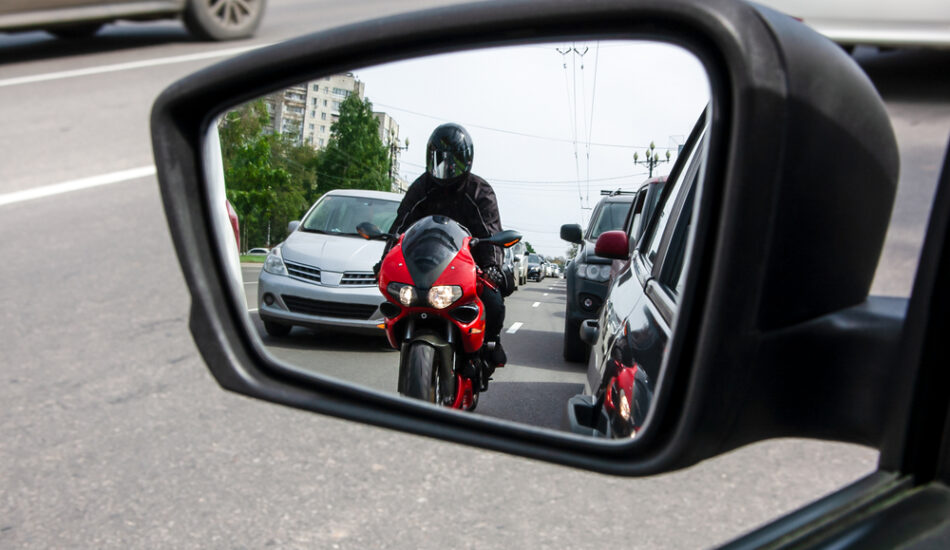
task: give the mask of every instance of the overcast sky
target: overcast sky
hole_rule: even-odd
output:
[[[400,125],[400,139],[409,138],[410,146],[400,156],[402,177],[411,182],[423,172],[425,146],[432,129],[443,122],[457,122],[466,127],[474,141],[473,172],[486,179],[497,192],[503,227],[520,230],[542,255],[563,256],[569,245],[558,237],[561,223],[586,223],[602,189],[636,189],[647,177],[647,167],[633,164],[634,151],[643,159],[646,147],[653,141],[662,160],[669,148],[675,161],[676,146],[682,143],[710,96],[705,70],[693,56],[678,47],[648,42],[616,42],[564,43],[501,48],[435,56],[353,71],[365,85],[365,95],[374,103],[374,110],[387,112]],[[653,175],[666,174],[673,163],[661,164]]]

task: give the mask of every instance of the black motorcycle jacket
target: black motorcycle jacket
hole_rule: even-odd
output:
[[[490,185],[482,178],[469,172],[458,185],[441,186],[434,182],[428,173],[424,173],[411,184],[397,211],[397,216],[388,232],[395,235],[401,235],[415,222],[427,216],[438,215],[449,217],[467,228],[474,238],[486,238],[502,230],[496,196]],[[471,250],[476,263],[484,270],[502,265],[502,256],[499,248],[486,243],[477,245]],[[388,245],[383,254],[384,258],[392,245]]]

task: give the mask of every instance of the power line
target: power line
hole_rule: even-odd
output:
[[[500,183],[517,184],[558,185],[575,185],[581,182],[581,180],[516,180],[483,176],[490,184]],[[589,180],[592,182],[614,181],[648,175],[647,172],[638,172],[636,173],[600,178]],[[401,164],[424,169],[423,165],[403,160]],[[637,182],[638,185],[643,182]]]
[[[548,141],[564,143],[573,143],[573,140],[569,139],[533,134],[517,131],[497,128],[466,122],[458,122],[463,126],[523,137]],[[449,118],[426,114],[411,110],[380,103],[373,103],[377,107],[382,107],[389,110],[401,112],[430,119],[439,122],[449,122]],[[646,146],[637,145],[617,144],[590,142],[591,147],[600,147],[630,149],[644,149]]]

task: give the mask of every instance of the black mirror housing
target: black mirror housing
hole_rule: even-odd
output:
[[[641,476],[681,468],[748,443],[772,437],[801,436],[882,446],[884,422],[870,414],[856,419],[848,411],[883,401],[883,391],[895,382],[884,361],[893,356],[903,313],[900,305],[866,302],[895,194],[898,168],[896,144],[885,109],[867,77],[837,46],[788,16],[736,1],[648,0],[551,1],[542,3],[516,0],[445,7],[346,26],[255,51],[201,71],[169,87],[156,101],[152,113],[152,140],[164,207],[183,272],[192,293],[191,326],[195,341],[215,379],[227,390],[305,410],[606,473]],[[635,439],[621,443],[600,442],[439,409],[364,390],[280,363],[267,355],[252,334],[246,314],[238,306],[241,290],[230,278],[215,206],[208,204],[206,189],[218,182],[205,166],[206,145],[218,115],[243,101],[298,82],[378,62],[484,46],[579,37],[656,39],[679,45],[693,52],[706,68],[714,93],[708,112],[708,156],[697,201],[690,255],[662,381],[649,420]],[[823,353],[809,366],[843,380],[862,380],[859,387],[828,386],[820,394],[801,372],[801,355],[788,352],[813,347]],[[579,225],[565,225],[560,236],[570,242],[583,242]],[[814,186],[814,173],[822,173],[822,186]]]
[[[576,244],[580,244],[583,242],[582,229],[579,224],[563,224],[560,229],[560,239]]]

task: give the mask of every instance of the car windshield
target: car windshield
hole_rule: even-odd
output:
[[[597,217],[591,222],[588,236],[588,240],[596,240],[603,232],[613,230],[622,229],[625,220],[632,203],[626,202],[608,202],[603,204],[597,213]]]
[[[388,230],[396,216],[399,202],[390,200],[362,197],[332,195],[323,197],[302,222],[301,229],[308,232],[351,235],[357,235],[356,226],[363,222],[371,222],[384,231]]]
[[[531,264],[540,264],[540,257],[536,254],[529,254],[528,259],[528,263]]]

